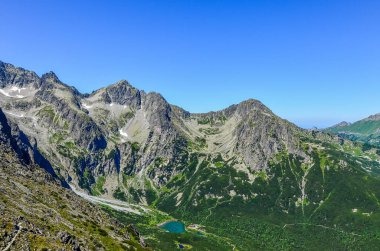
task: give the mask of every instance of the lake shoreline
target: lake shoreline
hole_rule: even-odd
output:
[[[167,220],[161,223],[157,224],[157,227],[161,227],[166,224],[170,222],[182,222],[180,220],[174,219],[169,219],[171,220]]]
[[[159,228],[163,229],[171,233],[181,234],[182,233],[186,232],[186,227],[184,223],[178,220],[171,220],[163,223],[159,224]]]

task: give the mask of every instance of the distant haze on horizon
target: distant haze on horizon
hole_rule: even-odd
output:
[[[322,128],[344,121],[352,122],[380,112],[380,24],[380,1],[323,0],[305,1],[300,0],[284,1],[117,1],[110,2],[99,1],[3,1],[0,16],[4,21],[0,28],[0,60],[34,71],[40,75],[50,70],[54,71],[62,81],[77,88],[82,92],[89,92],[113,83],[121,79],[127,79],[134,87],[147,91],[158,91],[171,103],[182,107],[191,112],[205,112],[219,110],[249,98],[258,99],[278,115],[305,128],[317,127]]]

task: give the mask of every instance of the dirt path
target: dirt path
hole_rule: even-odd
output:
[[[114,209],[119,211],[128,212],[140,215],[143,213],[149,212],[150,210],[142,206],[128,203],[123,201],[98,197],[89,195],[76,189],[74,186],[70,185],[70,186],[74,193],[91,202],[108,206]]]
[[[20,223],[17,225],[18,229],[18,230],[16,234],[8,244],[2,251],[6,251],[9,250],[16,239],[18,235],[19,235],[23,228],[21,223]]]

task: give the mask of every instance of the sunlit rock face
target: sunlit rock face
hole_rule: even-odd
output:
[[[189,153],[199,151],[211,156],[221,155],[225,159],[235,158],[238,167],[251,172],[268,168],[268,161],[276,154],[285,150],[295,154],[304,155],[297,147],[297,139],[295,135],[302,130],[279,118],[260,102],[256,100],[248,100],[220,111],[202,114],[192,114],[170,104],[159,93],[146,93],[135,88],[123,80],[89,94],[81,94],[76,89],[61,82],[52,71],[39,77],[35,73],[4,63],[0,63],[0,101],[5,113],[20,126],[25,133],[34,138],[48,159],[51,159],[59,174],[80,186],[90,187],[100,175],[106,177],[105,192],[111,195],[119,186],[119,182],[127,176],[136,177],[135,185],[138,187],[148,180],[155,186],[161,187],[180,171],[177,167],[189,157]],[[90,178],[83,179],[85,173],[90,175]]]

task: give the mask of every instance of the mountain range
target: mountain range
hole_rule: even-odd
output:
[[[115,250],[124,248],[170,250],[191,248],[195,250],[330,249],[376,249],[380,244],[380,179],[380,152],[376,146],[344,135],[359,133],[365,138],[380,132],[372,124],[379,123],[379,115],[353,124],[344,123],[323,131],[302,129],[276,115],[258,100],[250,99],[215,112],[195,114],[169,103],[158,93],[141,91],[123,80],[88,94],[82,94],[75,88],[64,83],[52,72],[39,76],[33,72],[0,61],[0,103],[4,143],[1,147],[11,154],[1,159],[3,179],[8,181],[1,187],[4,192],[0,204],[7,218],[1,219],[3,236],[0,247],[8,246],[15,235],[20,234],[13,244],[25,247],[38,243],[38,248],[68,248],[68,244],[60,242],[52,247],[46,245],[58,232],[68,234],[73,242],[69,248]],[[11,217],[13,210],[46,233],[36,242],[29,240],[22,233],[29,230],[20,218]],[[182,234],[169,233],[159,227],[164,222],[179,221],[188,227]],[[53,227],[53,223],[43,221],[43,204],[61,216],[54,219],[63,226]],[[34,197],[38,206],[25,202]],[[31,211],[35,208],[41,215]],[[79,223],[72,228],[68,226]]]
[[[328,128],[323,131],[338,135],[341,137],[349,139],[353,141],[358,141],[366,143],[372,145],[380,147],[380,113],[376,114],[368,117],[353,123],[343,122]]]

